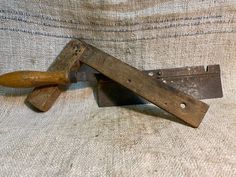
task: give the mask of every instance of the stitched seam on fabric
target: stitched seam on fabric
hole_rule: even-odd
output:
[[[182,18],[175,17],[177,18],[171,18],[169,19],[165,17],[163,20],[149,21],[148,21],[144,23],[135,23],[129,22],[129,25],[125,24],[116,23],[112,24],[108,24],[93,22],[89,23],[79,22],[75,22],[71,19],[69,20],[65,20],[54,18],[52,17],[39,14],[29,13],[27,12],[10,10],[0,9],[0,13],[9,13],[23,16],[41,18],[39,19],[54,21],[68,23],[72,24],[85,25],[96,25],[101,26],[99,25],[108,26],[125,26],[138,25],[142,25],[146,23],[163,23],[177,21],[182,20],[186,21],[193,20],[213,19],[218,18],[222,18],[222,15],[208,16],[189,17],[184,17],[186,18],[180,17]]]
[[[12,28],[0,28],[0,30],[4,31],[8,31],[21,32],[28,33],[34,35],[38,35],[50,37],[63,38],[70,38],[86,40],[95,41],[103,41],[120,42],[124,42],[137,41],[148,40],[152,40],[160,38],[174,38],[181,37],[196,36],[212,34],[217,34],[232,33],[236,33],[236,30],[232,30],[226,31],[228,30],[221,31],[217,31],[199,32],[193,33],[189,34],[189,33],[182,34],[178,34],[162,36],[146,38],[131,39],[125,40],[104,39],[103,39],[85,38],[77,36],[67,35],[60,35],[47,33],[39,32],[34,32],[29,30]]]
[[[148,27],[144,27],[146,26],[136,29],[130,29],[112,30],[100,29],[82,28],[72,27],[61,25],[56,25],[48,23],[43,22],[43,23],[38,22],[29,20],[21,19],[23,18],[14,17],[0,16],[0,19],[4,19],[17,21],[26,23],[30,23],[39,25],[51,27],[56,28],[74,29],[84,31],[88,31],[105,32],[129,32],[142,31],[149,30],[164,29],[180,27],[193,26],[203,25],[208,24],[217,24],[232,23],[236,23],[230,20],[219,20],[211,22],[212,21],[202,22],[189,23],[181,24],[171,24],[162,26]]]

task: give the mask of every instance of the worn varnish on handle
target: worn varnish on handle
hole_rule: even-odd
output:
[[[155,80],[151,77],[147,75],[135,68],[96,48],[90,45],[83,43],[86,49],[80,58],[80,61],[86,64],[100,72],[104,75],[113,80],[117,82],[130,90],[163,109],[181,119],[187,123],[194,127],[198,127],[206,113],[209,107],[208,105],[188,95],[161,82]]]
[[[27,88],[44,86],[51,85],[66,85],[70,83],[70,79],[67,73],[62,71],[49,72],[35,71],[16,71],[14,72],[8,73],[1,75],[0,76],[0,85],[8,87],[19,88]]]

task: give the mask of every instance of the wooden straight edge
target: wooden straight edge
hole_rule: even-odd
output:
[[[84,42],[84,46],[86,46],[86,49],[80,58],[80,61],[86,64],[95,69],[114,81],[122,85],[132,91],[159,107],[174,115],[194,127],[198,127],[207,111],[209,107],[208,105],[188,95],[161,82],[156,80],[133,67],[100,50]]]
[[[62,51],[58,56],[53,64],[49,67],[48,71],[64,71],[69,73],[72,70],[77,70],[79,67],[79,62],[77,62],[79,58],[82,54],[84,52],[85,48],[79,40],[71,40],[65,47]],[[56,86],[50,86],[35,88],[32,93],[30,93],[26,99],[26,102],[30,103],[30,105],[31,105],[40,111],[46,112],[47,111],[51,108],[61,93],[67,89],[69,85],[65,86],[64,87],[55,85]]]

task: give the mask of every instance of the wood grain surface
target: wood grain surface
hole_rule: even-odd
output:
[[[8,87],[17,88],[27,88],[51,85],[64,85],[69,84],[70,80],[67,73],[66,73],[62,71],[49,72],[33,71],[14,71],[16,72],[7,73],[0,76],[0,85]]]
[[[111,79],[117,82],[122,85],[156,105],[170,113],[176,116],[189,124],[194,127],[198,127],[207,111],[209,107],[208,105],[192,97],[161,82],[155,80],[151,77],[145,74],[137,69],[94,47],[90,45],[83,44],[87,46],[87,50],[84,53],[80,59],[82,62],[92,67]]]

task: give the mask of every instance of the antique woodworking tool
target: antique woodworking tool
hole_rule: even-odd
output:
[[[210,66],[207,73],[202,65],[197,67],[161,70],[157,70],[152,77],[158,79],[166,78],[162,81],[166,81],[166,84],[170,84],[171,86],[176,88],[199,99],[212,98],[222,97],[222,91],[220,75],[220,70],[219,66]],[[117,83],[110,80],[105,82],[99,76],[98,89],[98,106],[107,106],[136,104],[145,103],[144,99],[140,99],[136,94]],[[68,73],[71,71],[75,71],[78,70],[83,73],[81,78],[86,78],[87,73],[95,72],[99,73],[90,67],[83,64],[80,69],[80,64],[79,59],[84,48],[79,40],[71,40],[65,47],[55,61],[50,67],[47,71],[64,71]],[[53,105],[60,94],[68,88],[69,84],[65,87],[60,85],[38,87],[31,93],[27,96],[26,103],[30,104],[37,109],[44,112],[49,110]],[[153,73],[147,73],[150,75]]]
[[[98,105],[101,107],[116,106],[138,104],[142,104],[147,103],[147,101],[138,96],[128,89],[117,83],[108,78],[92,68],[84,64],[83,64],[79,71],[72,71],[67,75],[65,71],[44,72],[34,71],[18,71],[10,73],[5,74],[0,76],[0,82],[2,86],[17,88],[37,87],[41,86],[50,85],[65,85],[78,82],[96,82],[98,85]],[[146,74],[152,77],[158,81],[160,81],[168,85],[194,97],[198,99],[219,98],[223,96],[220,75],[220,65],[209,65],[206,70],[203,66],[176,68],[142,71]]]
[[[84,73],[73,71],[73,65],[76,71],[80,67],[80,62],[84,63],[97,70],[102,74],[128,89],[139,95],[145,99],[158,106],[188,123],[194,127],[197,127],[200,123],[205,114],[208,109],[208,105],[186,94],[167,84],[167,79],[161,80],[155,79],[150,75],[151,71],[147,74],[132,67],[123,62],[84,42],[76,40],[69,43],[61,54],[57,63],[55,66],[60,66],[61,63],[65,63],[62,58],[66,56],[70,59],[69,64],[63,64],[68,69],[58,68],[56,67],[52,69],[53,71],[46,72],[22,71],[15,72],[6,74],[0,77],[0,84],[2,85],[14,87],[31,87],[47,85],[67,85],[72,82],[76,82],[84,77]],[[39,103],[42,98],[47,99],[51,97],[53,101],[47,101],[48,105],[46,108],[50,107],[59,95],[61,91],[59,86],[49,86],[51,87],[39,88],[38,94],[36,89],[33,93],[33,99],[37,101],[37,96],[46,93],[50,93],[44,97],[39,96]],[[31,100],[30,95],[27,100]],[[191,67],[190,69],[188,73],[191,73]],[[182,76],[180,71],[179,76],[184,77]],[[92,72],[91,79],[93,74]]]

